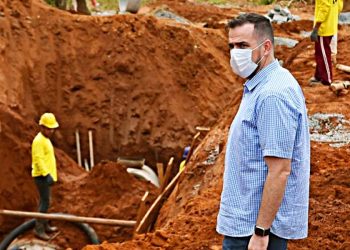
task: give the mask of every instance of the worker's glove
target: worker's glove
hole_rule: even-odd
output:
[[[318,42],[319,41],[318,36],[318,30],[314,28],[312,31],[310,36],[311,40],[311,41],[316,42]]]
[[[51,175],[49,173],[46,177],[47,182],[50,186],[51,185],[55,182],[54,181]]]

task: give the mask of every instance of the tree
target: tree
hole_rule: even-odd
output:
[[[77,2],[77,12],[80,13],[89,15],[91,14],[87,6],[86,1],[87,0],[76,0]]]
[[[53,5],[59,8],[59,9],[66,10],[69,8],[72,3],[72,1],[76,1],[77,5],[77,11],[78,13],[90,15],[91,14],[87,6],[86,1],[87,0],[50,0],[46,0],[49,4]]]

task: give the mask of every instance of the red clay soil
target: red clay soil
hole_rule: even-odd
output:
[[[81,216],[126,220],[136,220],[138,208],[142,197],[146,191],[149,191],[149,202],[153,201],[158,193],[157,188],[150,183],[143,180],[138,179],[134,176],[127,173],[126,168],[118,164],[111,162],[102,162],[95,166],[90,174],[81,174],[78,178],[69,180],[53,189],[53,198],[54,202],[51,210]],[[71,225],[67,227],[67,223],[55,223],[61,230],[60,236],[51,241],[61,247],[69,247],[75,249],[80,249],[87,244],[86,238],[81,232],[77,234],[77,229]],[[90,224],[95,230],[101,241],[118,242],[131,238],[134,229],[129,227]]]
[[[150,190],[153,199],[157,192],[152,185],[127,174],[124,168],[111,162],[100,162],[89,175],[72,160],[76,156],[74,131],[80,128],[83,158],[88,158],[87,130],[93,129],[97,163],[104,159],[113,160],[122,155],[143,156],[151,167],[157,161],[165,162],[173,155],[179,160],[182,148],[190,142],[196,125],[212,126],[212,130],[202,139],[179,182],[178,192],[173,192],[161,210],[153,232],[138,236],[133,240],[120,243],[131,238],[131,229],[101,226],[94,226],[101,239],[110,242],[97,246],[88,246],[83,249],[221,249],[222,237],[215,232],[216,219],[221,192],[226,138],[229,126],[240,102],[243,82],[233,75],[228,62],[227,38],[222,21],[232,17],[242,11],[266,13],[269,7],[255,7],[247,5],[231,9],[222,9],[212,6],[196,4],[192,1],[161,1],[151,4],[150,10],[165,5],[194,23],[208,23],[209,29],[179,24],[169,20],[159,20],[147,15],[127,15],[108,17],[94,17],[74,15],[51,8],[37,0],[0,0],[0,160],[0,208],[35,211],[38,198],[30,174],[30,144],[37,131],[36,123],[42,112],[49,111],[56,113],[61,126],[54,141],[59,171],[59,181],[53,190],[53,204],[49,211],[119,219],[135,219],[140,199],[145,190]],[[291,243],[289,249],[350,249],[349,187],[348,146],[336,149],[322,143],[312,143],[309,238]],[[274,25],[276,35],[300,40],[296,48],[276,47],[276,55],[295,76],[304,90],[309,112],[341,113],[350,119],[348,95],[337,96],[325,86],[308,87],[308,80],[314,73],[313,44],[300,36],[300,31],[310,31],[313,6],[300,4],[291,8],[293,14],[300,15],[305,20],[288,24]],[[62,232],[53,242],[65,248],[81,249],[87,242],[81,232],[66,223],[56,223]],[[342,26],[339,33],[338,63],[348,64],[350,52],[349,41],[349,26]],[[24,220],[0,216],[0,237]],[[350,75],[333,68],[334,80],[350,80]]]

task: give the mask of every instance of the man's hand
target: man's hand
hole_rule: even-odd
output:
[[[253,234],[251,238],[248,246],[248,250],[267,250],[269,240],[269,236],[268,235],[263,237]]]
[[[311,41],[315,42],[319,42],[318,35],[318,29],[314,28],[312,31],[310,36],[311,40]]]

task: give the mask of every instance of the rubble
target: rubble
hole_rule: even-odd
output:
[[[284,7],[284,8],[279,5],[275,5],[273,9],[272,9],[268,12],[267,17],[269,17],[272,22],[275,22],[279,24],[286,22],[293,21],[297,21],[302,19],[299,16],[293,15],[287,7]]]

